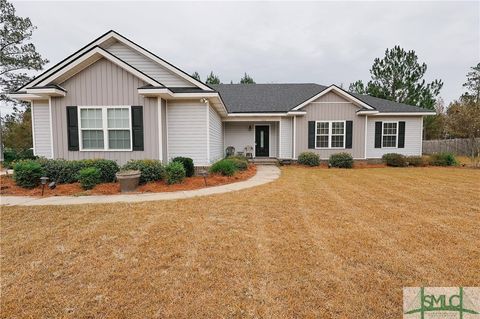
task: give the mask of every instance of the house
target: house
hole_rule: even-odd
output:
[[[52,67],[9,96],[31,103],[34,149],[36,156],[68,159],[105,158],[115,160],[122,164],[131,159],[159,159],[165,162],[176,156],[192,157],[196,166],[208,166],[224,156],[227,146],[232,146],[238,151],[243,151],[246,146],[253,146],[253,157],[269,157],[281,159],[296,159],[301,152],[312,151],[327,159],[332,153],[347,152],[359,160],[380,158],[383,154],[393,152],[408,155],[422,155],[422,116],[434,114],[424,109],[368,96],[349,93],[334,85],[328,86],[313,84],[231,84],[207,85],[114,31],[109,31]]]

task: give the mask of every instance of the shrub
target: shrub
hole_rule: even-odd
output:
[[[148,160],[131,160],[125,164],[122,168],[122,170],[140,170],[141,174],[139,182],[140,184],[144,184],[148,182],[157,181],[163,179],[165,175],[165,169],[161,162],[157,160]]]
[[[100,170],[101,178],[101,182],[107,183],[112,182],[114,182],[116,178],[115,174],[119,171],[119,167],[117,163],[116,162],[112,160],[100,159],[91,159],[87,160],[84,160],[84,166],[87,167],[94,167],[99,169]]]
[[[187,157],[176,157],[172,159],[172,162],[180,162],[183,166],[185,170],[186,173],[186,177],[190,177],[194,175],[194,164],[192,159]]]
[[[15,163],[14,168],[14,173],[13,177],[15,181],[16,185],[26,188],[33,188],[40,184],[40,178],[43,174],[42,168],[40,164],[33,160],[22,160]]]
[[[227,157],[229,159],[236,159],[247,162],[248,164],[248,158],[246,156],[242,155],[235,155]]]
[[[223,160],[218,161],[211,166],[210,168],[210,172],[213,173],[218,173],[225,176],[233,176],[237,170],[236,166],[235,165],[231,160],[227,159],[223,159]]]
[[[248,167],[248,161],[245,161],[241,159],[237,158],[230,157],[224,160],[232,162],[237,170],[245,171]]]
[[[404,155],[395,153],[387,153],[382,156],[382,160],[387,166],[398,167],[403,167],[407,166],[407,163],[406,158]]]
[[[353,157],[348,153],[339,153],[335,154],[332,154],[329,159],[329,164],[331,167],[344,168],[352,168],[353,166]]]
[[[167,165],[166,168],[166,180],[168,184],[174,184],[182,182],[183,180],[186,176],[186,171],[184,167],[181,162],[177,161],[173,161]]]
[[[437,153],[430,155],[430,159],[429,161],[430,165],[437,166],[453,166],[458,164],[458,163],[453,153],[444,152],[446,153]]]
[[[87,167],[82,169],[81,169],[78,174],[78,179],[82,188],[86,190],[91,189],[101,182],[101,170],[95,167]]]
[[[303,165],[312,166],[319,166],[320,164],[320,159],[318,155],[312,152],[304,152],[300,154],[298,158],[298,163]]]
[[[407,155],[406,160],[408,164],[408,165],[418,167],[422,167],[426,164],[423,157],[421,156],[408,156]]]
[[[29,159],[36,159],[37,157],[33,155],[33,149],[29,149],[23,150],[18,151],[10,148],[5,148],[3,152],[4,157],[3,158],[3,165],[8,168],[13,168],[14,165],[16,161],[24,160]]]

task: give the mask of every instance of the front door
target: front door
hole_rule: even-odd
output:
[[[258,157],[269,157],[269,126],[267,125],[258,125],[256,126],[255,127],[255,156]]]

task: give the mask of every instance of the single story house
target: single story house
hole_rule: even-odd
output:
[[[9,96],[32,104],[33,152],[39,157],[69,159],[103,158],[115,160],[122,164],[131,159],[158,159],[166,162],[179,155],[192,158],[196,166],[207,166],[224,157],[226,148],[232,146],[239,152],[249,146],[253,148],[253,156],[295,160],[303,151],[313,151],[325,160],[333,153],[348,152],[357,160],[379,159],[383,154],[393,152],[408,155],[421,155],[423,116],[435,114],[425,109],[364,95],[349,93],[334,85],[326,86],[311,83],[299,84],[232,84],[206,85],[144,48],[114,31],[109,31],[47,70]]]

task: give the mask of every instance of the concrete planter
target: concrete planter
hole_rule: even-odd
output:
[[[139,182],[140,175],[140,171],[136,170],[131,170],[127,171],[121,171],[117,173],[116,172],[116,177],[120,184],[121,192],[131,192],[135,191],[138,186]]]

